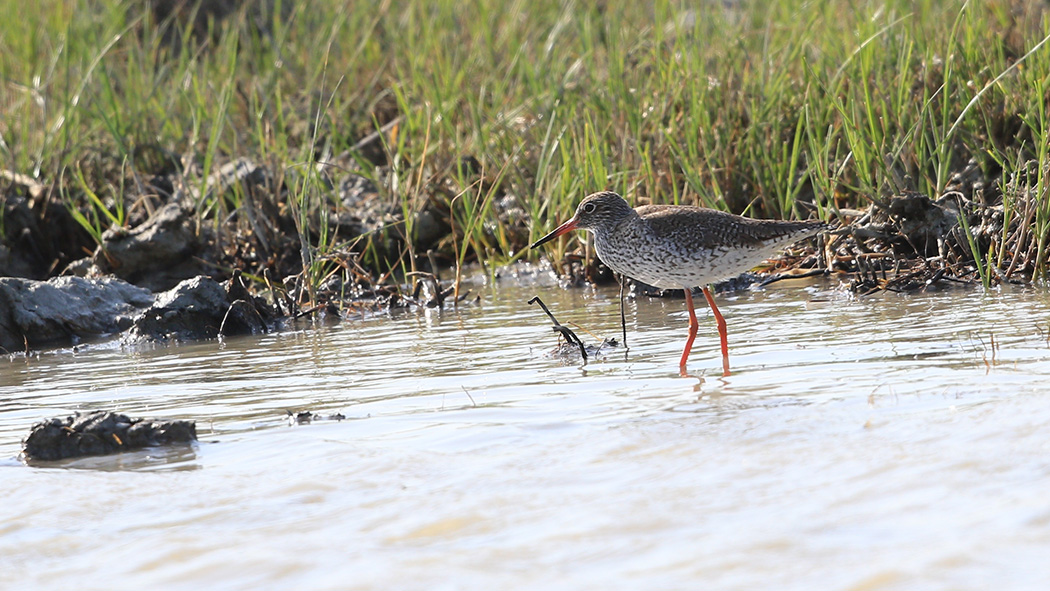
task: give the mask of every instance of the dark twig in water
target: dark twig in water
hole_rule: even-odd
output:
[[[586,363],[588,357],[585,346],[582,342],[572,330],[560,324],[539,297],[535,296],[527,302],[530,304],[538,303],[553,323],[553,330],[565,337],[568,342],[575,344],[579,347],[583,359]]]
[[[405,276],[419,276],[415,284],[411,295],[412,299],[418,301],[421,295],[427,298],[424,304],[426,308],[441,308],[448,297],[453,294],[455,290],[455,286],[450,286],[442,290],[440,286],[440,282],[439,278],[436,274],[428,272],[419,271],[417,272],[410,272]]]
[[[473,406],[476,407],[478,406],[470,393],[465,387],[466,386],[461,386],[461,387],[470,400]]]
[[[346,419],[345,415],[338,413],[326,416],[308,411],[302,411],[294,412],[288,409],[286,413],[291,424],[301,424],[299,425],[309,424],[316,420],[328,420],[341,421]]]

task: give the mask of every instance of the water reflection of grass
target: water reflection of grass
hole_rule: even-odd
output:
[[[18,17],[0,23],[0,167],[36,176],[68,204],[96,240],[110,220],[134,220],[166,197],[148,179],[161,175],[185,181],[201,227],[215,229],[222,242],[242,241],[265,253],[275,248],[259,229],[258,211],[288,217],[298,237],[290,244],[314,285],[338,266],[338,252],[376,270],[414,271],[432,249],[443,262],[514,260],[551,220],[565,218],[582,194],[607,187],[642,201],[697,203],[763,217],[834,216],[842,209],[884,204],[890,196],[914,191],[934,199],[955,195],[965,236],[958,240],[974,274],[988,285],[1006,277],[1045,274],[1050,226],[1050,114],[1050,47],[1043,45],[1050,26],[1045,3],[1023,0],[980,2],[725,2],[685,8],[677,3],[515,1],[338,3],[264,2],[223,14],[232,2],[205,1],[196,21],[189,7],[166,17],[132,2],[73,3],[53,1],[19,4]],[[333,230],[332,218],[345,207],[335,187],[352,171],[372,180],[389,220],[351,235]],[[266,181],[248,191],[241,182],[211,192],[205,181],[221,164],[245,156],[264,168]],[[249,264],[252,276],[273,263],[229,256],[223,264]]]

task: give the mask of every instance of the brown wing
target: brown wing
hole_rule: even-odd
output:
[[[668,205],[650,205],[637,208],[638,213],[649,225],[655,235],[679,242],[686,241],[698,248],[712,249],[719,247],[749,246],[755,248],[799,239],[815,234],[825,225],[818,221],[786,221],[754,219],[706,208]]]

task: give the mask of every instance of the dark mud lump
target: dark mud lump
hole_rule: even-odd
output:
[[[95,411],[88,413],[80,413],[63,419],[55,418],[35,424],[23,444],[23,453],[27,460],[57,460],[74,457],[102,455],[154,446],[197,441],[195,422],[180,420],[168,421],[143,418],[134,418],[108,411]]]

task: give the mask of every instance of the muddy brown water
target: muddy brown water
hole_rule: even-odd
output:
[[[563,323],[576,322],[600,336],[619,336],[616,291],[510,283],[479,287],[482,304],[417,316],[379,317],[270,335],[127,351],[109,344],[0,360],[0,588],[128,588],[150,584],[159,588],[462,589],[679,588],[874,589],[1038,589],[1050,581],[1050,295],[1043,289],[967,290],[853,298],[832,283],[786,283],[719,296],[729,327],[733,376],[722,378],[715,325],[705,309],[689,368],[703,379],[676,375],[687,322],[681,299],[628,302],[629,350],[585,365],[544,355],[556,344],[546,317],[526,300],[539,293]],[[37,419],[97,408],[198,421],[199,445],[29,467],[16,460],[20,440]],[[306,409],[347,419],[291,426],[284,413]]]

